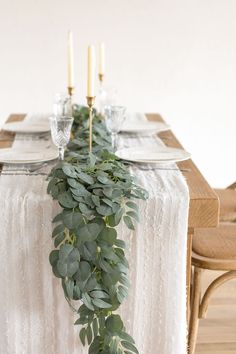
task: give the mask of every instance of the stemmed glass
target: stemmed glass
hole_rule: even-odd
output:
[[[72,105],[71,98],[68,94],[64,93],[57,93],[54,98],[53,111],[55,116],[71,116],[72,114]]]
[[[99,90],[99,109],[101,114],[104,115],[104,110],[106,106],[116,105],[117,103],[117,98],[118,96],[117,89],[113,87],[104,87],[102,83]]]
[[[59,116],[53,116],[49,118],[51,131],[51,134],[54,145],[58,146],[59,152],[59,160],[64,160],[64,154],[65,148],[68,143],[70,139],[71,128],[72,126],[73,121],[73,117],[63,116],[57,117]]]
[[[115,151],[117,147],[117,134],[119,133],[125,118],[126,107],[113,105],[111,105],[105,107],[105,118],[106,126],[108,130],[111,134],[112,142],[112,146]]]

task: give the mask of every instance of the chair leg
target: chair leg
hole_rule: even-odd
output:
[[[199,308],[201,297],[201,274],[202,270],[199,268],[195,267],[194,270],[193,284],[192,291],[192,295],[191,312],[189,330],[189,354],[194,354],[196,345],[197,334],[198,330],[199,316]]]

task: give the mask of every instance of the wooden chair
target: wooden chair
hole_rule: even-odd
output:
[[[189,354],[194,354],[195,350],[197,335],[199,318],[205,318],[209,302],[211,296],[218,287],[227,281],[236,277],[236,223],[222,223],[218,228],[208,229],[196,229],[193,237],[192,256],[192,263],[194,271],[192,284],[191,305],[191,311],[189,329]],[[225,273],[214,280],[208,287],[203,296],[201,296],[201,277],[203,269],[212,270],[225,271]]]
[[[220,202],[220,221],[232,221],[236,222],[236,182],[231,185],[225,189],[215,189],[215,191],[219,198]]]

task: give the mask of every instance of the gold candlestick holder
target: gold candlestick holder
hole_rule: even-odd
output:
[[[85,97],[87,98],[87,104],[89,108],[89,152],[92,152],[92,134],[93,118],[93,108],[95,101],[95,96],[91,97],[89,96]]]
[[[70,97],[70,113],[72,117],[73,115],[73,99],[72,99],[74,94],[74,90],[75,88],[71,86],[68,86],[67,89],[68,90],[68,94]]]
[[[67,87],[68,91],[68,95],[71,97],[72,97],[74,93],[74,89],[76,88],[69,86]]]
[[[98,75],[100,85],[99,88],[99,103],[98,101],[99,108],[99,112],[102,118],[103,115],[104,117],[103,101],[102,103],[103,99],[104,91],[103,85],[104,79],[104,74],[100,73]]]
[[[99,79],[101,86],[104,80],[104,74],[99,73]]]

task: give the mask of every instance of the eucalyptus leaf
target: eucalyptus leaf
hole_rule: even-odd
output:
[[[129,217],[131,216],[124,216],[123,219],[127,227],[132,230],[135,230],[135,228],[131,218]]]
[[[93,202],[95,205],[95,206],[99,207],[100,205],[100,200],[99,196],[96,195],[92,195],[91,197]]]
[[[78,173],[78,175],[79,179],[85,182],[90,185],[94,183],[94,179],[89,175],[83,172],[82,172]]]
[[[58,214],[53,218],[52,222],[55,223],[56,223],[62,220],[63,216],[63,212],[62,212]]]
[[[116,239],[115,241],[115,245],[120,248],[125,249],[126,247],[126,245],[124,241],[120,239]]]
[[[72,280],[68,279],[66,280],[65,281],[65,285],[67,294],[69,299],[73,299],[73,295],[74,283]]]
[[[93,215],[93,211],[84,203],[79,203],[79,206],[81,213],[87,216],[89,216]]]
[[[57,270],[59,274],[63,277],[65,277],[67,274],[67,264],[65,262],[58,260],[57,265]]]
[[[79,241],[81,242],[90,241],[94,241],[97,237],[100,231],[100,228],[98,224],[92,222],[90,223],[78,228],[76,233],[77,233]]]
[[[107,187],[103,189],[103,194],[108,198],[112,198],[113,190],[113,188],[109,187]]]
[[[123,328],[123,323],[119,315],[117,315],[113,314],[115,315],[110,315],[106,320],[105,324],[107,329],[112,332],[120,332]]]
[[[83,217],[81,213],[77,211],[72,211],[63,215],[63,222],[65,226],[69,229],[74,229],[76,228],[83,223]]]
[[[84,347],[85,345],[86,331],[85,327],[84,329],[83,327],[80,331],[79,336],[81,341],[83,345]]]
[[[122,303],[124,299],[128,296],[128,292],[126,287],[120,285],[118,288],[117,297],[120,303]]]
[[[95,290],[91,291],[90,295],[94,298],[101,298],[99,299],[109,298],[108,294],[104,291],[100,290]]]
[[[95,338],[98,334],[98,328],[99,330],[98,326],[98,322],[97,318],[95,318],[92,323],[93,330],[93,334]]]
[[[137,204],[131,201],[128,201],[126,204],[126,206],[130,208],[136,210],[134,211],[138,211],[138,207]]]
[[[114,244],[117,237],[117,232],[115,228],[107,227],[106,227],[100,232],[99,236],[99,240],[105,241],[106,242],[110,245],[112,245]]]
[[[90,277],[91,273],[91,267],[89,263],[85,261],[81,261],[79,265],[79,276],[82,281],[88,280],[87,279]]]
[[[69,177],[76,178],[77,176],[77,172],[75,170],[74,166],[67,164],[68,165],[64,165],[62,168],[62,169],[66,176],[67,175]]]
[[[89,308],[90,310],[94,310],[94,307],[92,303],[91,299],[87,293],[83,293],[82,296],[82,300],[85,306]]]
[[[89,324],[86,330],[87,341],[89,345],[91,344],[93,336],[92,334],[92,330],[90,325]]]
[[[97,299],[96,298],[92,299],[92,302],[96,307],[104,309],[107,308],[111,308],[112,306],[112,305],[108,303],[101,299]]]
[[[99,354],[97,353],[101,354],[100,353],[102,354],[100,350],[99,351],[100,347],[100,337],[98,336],[96,336],[93,341],[89,348],[89,354]],[[107,352],[106,354],[108,354]]]
[[[64,233],[61,233],[57,235],[54,240],[54,245],[56,248],[64,241],[65,237]]]
[[[70,209],[75,208],[78,204],[78,202],[74,200],[70,191],[69,190],[62,193],[58,196],[58,201],[62,207],[68,208]]]
[[[100,206],[96,208],[96,210],[100,215],[104,216],[108,216],[113,214],[113,212],[112,208],[104,204],[101,204]]]
[[[59,258],[59,252],[58,250],[55,250],[51,251],[51,252],[49,256],[49,260],[51,265],[54,266],[57,262]]]
[[[72,189],[77,189],[84,188],[84,187],[81,183],[76,180],[78,179],[72,178],[68,178],[67,181],[70,187],[74,188]]]
[[[52,237],[54,237],[59,234],[63,233],[65,229],[65,226],[62,224],[58,225],[54,228],[54,229],[52,233]]]
[[[119,333],[119,337],[124,340],[129,342],[133,344],[135,343],[132,337],[128,334],[125,332],[123,331]]]
[[[129,350],[133,353],[139,354],[137,348],[131,343],[126,341],[122,341],[121,343],[123,347]]]
[[[138,216],[137,212],[133,211],[127,211],[126,214],[131,217],[137,221],[139,221],[139,214]]]
[[[110,182],[110,181],[107,177],[103,176],[97,176],[97,180],[103,184],[106,184]]]

